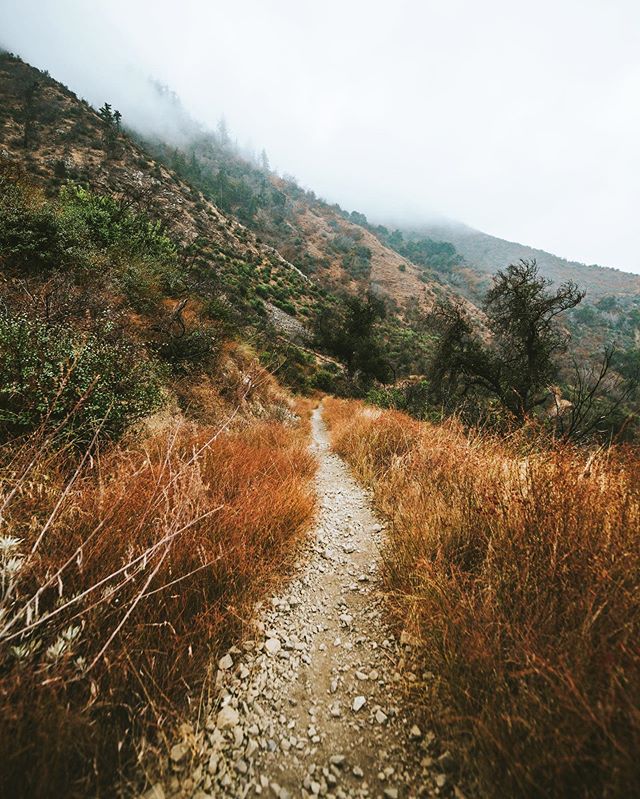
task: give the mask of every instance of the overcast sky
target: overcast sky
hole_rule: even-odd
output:
[[[438,215],[459,220],[487,232],[588,263],[598,263],[640,273],[640,0],[392,0],[226,0],[0,0],[0,42],[97,105],[108,99],[125,112],[135,104],[135,76],[153,75],[173,88],[194,116],[212,127],[222,114],[239,143],[267,149],[272,165],[325,198],[378,219],[421,221]]]

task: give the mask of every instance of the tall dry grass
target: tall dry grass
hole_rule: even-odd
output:
[[[34,438],[20,449],[6,447],[0,453],[0,576],[0,795],[10,797],[112,795],[115,776],[133,762],[141,741],[152,745],[201,683],[212,654],[241,628],[252,604],[287,567],[296,543],[311,521],[314,505],[312,482],[316,465],[307,450],[306,430],[275,422],[253,423],[235,432],[178,423],[139,444],[88,455],[78,463],[77,456],[48,448],[46,440]]]
[[[555,449],[537,449],[524,437],[505,440],[464,430],[453,422],[440,426],[419,423],[397,412],[380,412],[357,403],[326,400],[326,412],[334,448],[374,490],[378,505],[391,522],[384,560],[390,601],[399,623],[408,626],[419,636],[424,661],[437,677],[436,685],[423,685],[424,712],[435,709],[432,720],[457,745],[482,795],[497,797],[627,797],[640,794],[640,456],[637,450],[613,448],[590,453],[566,446]]]

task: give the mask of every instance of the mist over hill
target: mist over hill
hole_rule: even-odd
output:
[[[451,242],[470,265],[482,273],[493,274],[499,266],[522,259],[535,259],[545,275],[557,284],[570,279],[588,289],[590,298],[594,300],[609,294],[640,294],[640,277],[624,271],[594,264],[589,265],[569,260],[537,248],[506,240],[481,232],[459,222],[441,223],[427,223],[409,228],[412,233],[429,237],[439,241]]]

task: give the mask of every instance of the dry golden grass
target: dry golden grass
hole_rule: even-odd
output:
[[[397,622],[413,629],[420,639],[426,668],[436,673],[439,685],[424,688],[424,712],[437,708],[432,720],[466,758],[466,766],[482,795],[501,797],[625,797],[640,795],[640,459],[637,451],[615,448],[591,453],[572,448],[537,449],[523,438],[506,441],[464,430],[454,423],[438,426],[419,423],[399,413],[373,410],[359,403],[326,400],[326,413],[335,449],[374,490],[378,505],[391,522],[385,557],[386,583]]]
[[[18,797],[112,795],[110,787],[120,770],[130,765],[143,738],[150,743],[171,726],[186,698],[196,694],[213,654],[239,631],[253,604],[288,567],[297,542],[310,524],[314,510],[313,479],[316,464],[307,449],[305,422],[297,427],[276,422],[250,423],[234,433],[178,422],[138,444],[117,447],[78,463],[67,454],[48,450],[45,441],[34,439],[20,450],[5,448],[0,454],[0,506],[4,505],[0,560],[2,570],[0,632],[0,795]]]

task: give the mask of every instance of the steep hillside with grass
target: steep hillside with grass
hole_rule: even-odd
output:
[[[281,177],[271,171],[266,154],[259,156],[242,152],[232,141],[223,122],[216,131],[206,131],[191,119],[176,96],[155,84],[150,89],[180,133],[173,136],[133,133],[154,156],[191,183],[221,207],[238,218],[260,238],[275,247],[288,260],[331,291],[357,293],[370,290],[383,297],[401,314],[415,305],[424,310],[431,308],[437,299],[451,295],[451,287],[439,278],[437,272],[415,263],[392,246],[372,228],[362,214],[348,212],[317,197],[313,191],[301,188],[292,176]]]
[[[277,252],[257,240],[255,235],[236,220],[227,216],[199,192],[154,160],[122,132],[120,120],[111,108],[98,113],[73,93],[44,73],[7,54],[0,56],[0,152],[5,163],[15,163],[50,193],[69,181],[88,185],[97,192],[115,194],[126,207],[135,207],[162,223],[185,251],[184,258],[188,266],[217,273],[236,296],[245,293],[257,312],[261,307],[261,296],[305,316],[309,314],[317,295],[317,288]]]

